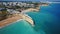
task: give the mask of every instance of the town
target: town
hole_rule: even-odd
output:
[[[9,16],[13,14],[20,13],[23,12],[24,13],[25,11],[24,10],[30,9],[29,8],[33,8],[36,9],[36,7],[39,7],[39,5],[40,3],[37,2],[37,3],[35,2],[34,4],[33,2],[0,2],[0,20],[3,20],[4,18],[8,18],[8,17],[4,17],[8,15]],[[23,12],[24,11],[24,12]]]
[[[40,6],[44,5],[42,6],[48,6],[48,3],[35,2],[0,2],[0,27],[2,27],[6,25],[16,21],[20,19],[23,19],[30,23],[33,27],[34,26],[34,22],[30,16],[27,16],[29,15],[25,13],[30,12],[39,12],[40,8]]]
[[[15,6],[26,7],[34,7],[34,4],[30,4],[19,2],[0,2],[0,5],[9,6]]]

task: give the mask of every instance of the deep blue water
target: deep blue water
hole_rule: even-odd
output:
[[[31,12],[27,13],[31,18],[32,16],[32,20],[33,19],[35,23],[35,27],[33,27],[27,22],[23,20],[21,21],[19,21],[15,23],[5,27],[0,30],[0,33],[3,34],[60,34],[59,30],[60,32],[60,6],[59,8],[60,4],[56,4],[58,3],[54,4],[49,4],[49,6],[42,6],[40,7],[40,11],[38,12]]]

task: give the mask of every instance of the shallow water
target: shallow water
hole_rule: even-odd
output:
[[[60,6],[59,8],[60,4],[55,3],[57,4],[55,4],[51,4],[48,6],[43,6],[39,7],[41,8],[39,12],[35,13],[37,12],[34,12],[28,13],[33,19],[35,21],[35,25],[34,29],[39,32],[41,32],[42,29],[43,32],[41,33],[50,34],[60,34],[59,30],[60,32],[60,24],[59,26],[60,22]],[[33,17],[33,16],[34,16],[35,17]]]
[[[32,12],[26,13],[34,20],[35,24],[35,27],[33,27],[27,22],[23,20],[21,21],[19,21],[15,23],[5,27],[0,30],[0,33],[3,34],[60,34],[59,30],[60,32],[60,24],[59,26],[60,20],[60,6],[59,8],[60,4],[49,4],[51,5],[44,7],[46,6],[42,6],[39,8],[41,8],[39,12]]]

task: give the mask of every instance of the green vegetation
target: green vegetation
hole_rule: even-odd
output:
[[[6,19],[8,14],[7,10],[5,9],[4,9],[0,11],[0,21]]]

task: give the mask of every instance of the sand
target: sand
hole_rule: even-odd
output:
[[[24,19],[25,20],[31,24],[33,27],[34,24],[32,19],[22,14],[17,14],[15,15],[14,13],[14,16],[6,19],[2,21],[0,21],[0,28],[12,23],[20,19]]]
[[[36,12],[40,10],[39,9],[37,6],[37,9],[31,8],[30,8],[26,10],[22,11],[22,14],[13,14],[13,16],[4,20],[0,21],[0,27],[2,27],[14,22],[20,19],[23,19],[30,23],[33,27],[34,25],[34,23],[31,17],[27,16],[24,14],[23,13],[25,12],[36,11]]]

